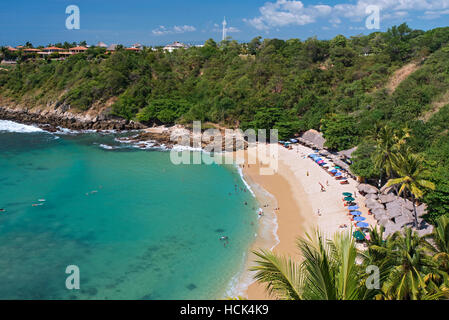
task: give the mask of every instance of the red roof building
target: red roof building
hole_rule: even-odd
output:
[[[41,50],[44,52],[53,53],[63,51],[64,49],[52,46],[53,47],[47,47]]]
[[[86,47],[80,46],[76,46],[78,47],[71,48],[68,50],[72,53],[80,53],[84,52],[88,50]]]

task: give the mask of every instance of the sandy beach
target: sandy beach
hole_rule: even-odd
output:
[[[274,215],[278,226],[274,242],[268,243],[258,237],[253,246],[253,251],[260,248],[271,249],[274,245],[273,252],[280,254],[287,254],[299,261],[301,258],[296,247],[296,239],[304,234],[317,228],[329,238],[336,232],[346,231],[351,228],[351,221],[348,215],[348,210],[344,207],[342,199],[342,192],[356,193],[356,200],[364,217],[370,225],[376,225],[376,220],[368,214],[368,210],[364,205],[364,198],[356,191],[357,181],[348,178],[350,184],[342,185],[312,160],[306,156],[314,151],[302,145],[293,145],[293,149],[289,150],[277,144],[279,161],[277,173],[270,175],[261,175],[259,169],[264,165],[260,163],[242,166],[245,180],[249,183],[264,211],[264,215],[261,219],[267,218]],[[271,299],[265,292],[264,287],[254,282],[249,287],[245,296],[250,300]],[[252,265],[255,256],[251,252],[248,265]],[[320,183],[325,186],[326,191],[322,193]],[[349,228],[340,228],[341,225],[347,225]]]

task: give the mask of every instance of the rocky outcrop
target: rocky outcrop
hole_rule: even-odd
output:
[[[146,126],[135,122],[112,116],[105,112],[95,113],[74,113],[70,112],[68,106],[60,105],[55,105],[54,107],[48,106],[44,108],[28,109],[17,105],[13,106],[0,106],[0,119],[15,121],[20,123],[37,125],[43,129],[49,131],[57,131],[58,127],[74,130],[86,130],[90,129],[97,130],[129,130],[146,128]]]

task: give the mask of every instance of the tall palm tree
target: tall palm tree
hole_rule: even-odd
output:
[[[258,258],[255,266],[250,269],[256,272],[255,278],[259,283],[264,283],[269,294],[282,299],[327,300],[361,300],[373,298],[378,291],[368,289],[364,284],[365,276],[364,271],[360,265],[356,263],[356,259],[359,255],[352,237],[350,233],[336,234],[332,240],[327,240],[317,231],[311,236],[307,234],[305,238],[298,239],[297,245],[303,258],[301,264],[290,259],[264,250],[254,252]]]
[[[393,157],[398,147],[398,142],[399,140],[397,136],[394,128],[390,126],[385,126],[380,128],[377,134],[375,142],[376,144],[375,152],[373,154],[373,160],[375,167],[381,171],[385,171],[387,178],[391,178],[393,173]],[[380,178],[382,181],[382,176]]]
[[[391,300],[407,300],[438,299],[447,293],[447,291],[438,287],[432,279],[439,277],[439,271],[436,265],[426,253],[424,246],[424,238],[420,238],[416,232],[412,232],[411,228],[406,228],[403,236],[398,233],[394,234],[392,239],[395,244],[394,249],[390,251],[388,257],[392,262],[394,266],[391,270],[389,275],[382,287],[382,291],[384,299]]]
[[[436,226],[431,234],[425,236],[426,241],[425,243],[426,247],[433,256],[434,260],[436,260],[442,270],[449,272],[449,217],[445,216],[441,216],[436,219]]]
[[[392,240],[393,236],[391,234],[384,239],[384,235],[385,227],[380,225],[380,228],[372,227],[369,233],[371,238],[367,242],[368,246],[368,250],[362,253],[365,265],[375,265],[379,267],[384,273],[388,273],[391,266],[391,261],[388,257],[393,249],[394,247],[394,243]]]
[[[394,186],[399,185],[400,187],[398,194],[399,195],[408,191],[412,199],[415,224],[415,227],[418,228],[418,222],[416,208],[416,200],[422,198],[425,189],[435,190],[435,186],[432,182],[426,179],[429,174],[429,170],[425,166],[422,158],[415,154],[411,153],[409,149],[403,149],[405,150],[393,156],[392,166],[394,170],[399,176],[399,178],[390,179],[387,183],[387,186]]]

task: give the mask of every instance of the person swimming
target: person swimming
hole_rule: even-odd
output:
[[[227,243],[228,245],[229,240],[228,236],[222,236],[221,238],[220,236],[220,241],[224,241],[224,247],[226,247]]]
[[[0,212],[6,212],[6,210],[2,208],[1,207]]]

